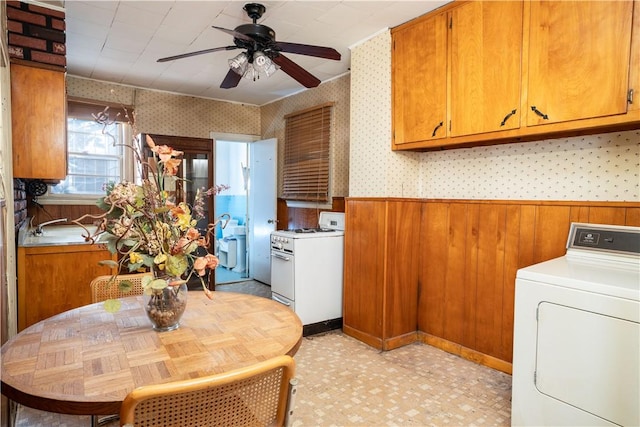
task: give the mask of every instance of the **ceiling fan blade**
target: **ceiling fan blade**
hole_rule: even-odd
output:
[[[341,60],[341,54],[332,48],[326,47],[284,42],[276,42],[275,45],[283,52],[298,54],[317,57],[328,59],[337,60]]]
[[[247,41],[252,42],[254,41],[254,39],[246,35],[236,31],[220,27],[214,26],[211,27],[221,31],[222,31],[236,38]]]
[[[237,46],[227,46],[225,47],[221,47],[202,50],[183,54],[162,58],[158,59],[157,62],[166,62],[193,56],[210,53],[220,51],[237,49]]]
[[[308,88],[316,87],[320,84],[320,80],[301,67],[300,66],[281,54],[274,57],[273,61],[280,66],[282,70],[304,86]]]
[[[220,88],[226,89],[233,88],[237,86],[242,77],[242,76],[233,71],[230,68],[227,74],[222,82],[220,86]]]

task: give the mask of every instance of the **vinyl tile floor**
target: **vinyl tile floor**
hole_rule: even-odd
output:
[[[424,344],[415,343],[394,350],[381,352],[336,330],[331,332],[305,337],[296,356],[296,376],[299,381],[291,427],[320,426],[510,426],[511,376],[482,366]],[[54,414],[19,406],[16,427],[89,427],[90,417]],[[269,297],[269,287],[258,282],[216,286],[217,290],[253,293]],[[119,425],[115,422],[103,426],[112,427]]]

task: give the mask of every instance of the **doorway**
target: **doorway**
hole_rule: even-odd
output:
[[[270,285],[270,233],[276,229],[277,205],[277,139],[258,141],[258,137],[243,135],[213,135],[215,142],[215,184],[227,184],[230,188],[216,195],[214,201],[214,209],[216,217],[228,213],[231,219],[224,231],[220,225],[216,230],[216,248],[220,264],[216,271],[216,285],[251,280]]]
[[[216,230],[216,241],[217,253],[220,263],[216,271],[216,284],[232,283],[249,279],[247,236],[248,205],[249,153],[248,142],[223,140],[217,139],[215,143],[215,183],[230,186],[227,190],[215,195],[214,203],[215,217],[217,218],[224,214],[229,214],[230,219],[224,230],[221,223]]]

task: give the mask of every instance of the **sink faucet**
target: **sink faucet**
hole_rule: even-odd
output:
[[[63,222],[67,222],[67,218],[61,218],[63,219],[58,219],[49,221],[39,224],[34,232],[35,237],[36,236],[41,236],[43,233],[43,228],[44,226],[56,223]]]

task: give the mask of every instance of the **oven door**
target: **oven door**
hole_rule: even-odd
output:
[[[271,250],[271,288],[272,292],[292,301],[295,300],[294,279],[294,269],[295,259],[294,255],[275,250]]]

